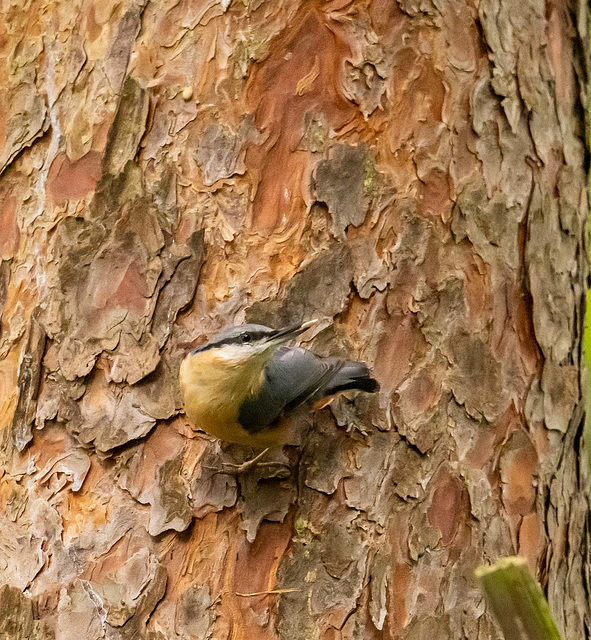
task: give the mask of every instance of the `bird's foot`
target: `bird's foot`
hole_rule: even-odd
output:
[[[279,462],[253,462],[252,459],[241,464],[227,463],[222,463],[221,468],[217,469],[216,472],[235,476],[239,476],[244,475],[254,469],[259,470],[268,470],[272,472],[269,477],[273,477],[282,479],[287,478],[291,475],[291,468],[287,464]]]
[[[280,478],[288,478],[291,474],[291,469],[289,465],[283,462],[275,461],[260,461],[266,456],[270,449],[268,447],[255,457],[240,464],[224,462],[217,468],[213,470],[217,473],[222,473],[235,476],[243,475],[254,469],[267,469],[277,471],[272,476]]]

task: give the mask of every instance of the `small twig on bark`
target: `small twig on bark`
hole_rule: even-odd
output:
[[[263,591],[248,593],[240,593],[236,592],[235,595],[237,596],[244,597],[261,596],[261,595],[280,594],[298,592],[302,590],[298,588],[289,588],[287,589],[277,589],[273,590]]]

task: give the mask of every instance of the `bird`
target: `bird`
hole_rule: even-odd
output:
[[[335,357],[322,357],[303,347],[287,347],[286,343],[294,339],[315,324],[317,319],[276,329],[257,324],[246,324],[225,328],[205,344],[190,351],[181,362],[179,377],[186,417],[198,428],[221,440],[264,450],[249,463],[257,462],[272,448],[294,443],[298,440],[297,418],[302,414],[328,402],[340,393],[355,390],[373,393],[379,390],[379,383],[371,375],[366,363]],[[237,467],[249,468],[248,464]]]

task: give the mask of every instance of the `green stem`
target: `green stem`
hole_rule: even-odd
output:
[[[548,604],[538,583],[529,573],[526,560],[519,557],[509,557],[498,560],[494,565],[478,568],[475,573],[480,580],[490,606],[502,630],[506,640],[560,640],[560,635],[551,615]]]

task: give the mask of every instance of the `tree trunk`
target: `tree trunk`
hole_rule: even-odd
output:
[[[109,638],[272,640],[436,639],[500,637],[473,574],[478,564],[520,553],[542,582],[561,633],[570,638],[589,637],[588,475],[583,448],[582,334],[586,285],[587,147],[586,143],[587,11],[584,0],[479,0],[420,0],[205,0],[44,2],[5,1],[0,22],[0,308],[2,312],[0,362],[3,475],[0,490],[0,630],[4,637],[73,640]],[[183,416],[177,376],[187,344],[200,344],[228,322],[254,321],[275,326],[316,317],[321,320],[309,346],[319,352],[367,360],[382,385],[380,395],[342,398],[315,414],[305,446],[285,452],[295,469],[289,480],[250,474],[238,480],[214,471],[222,458],[246,456],[191,428]]]

